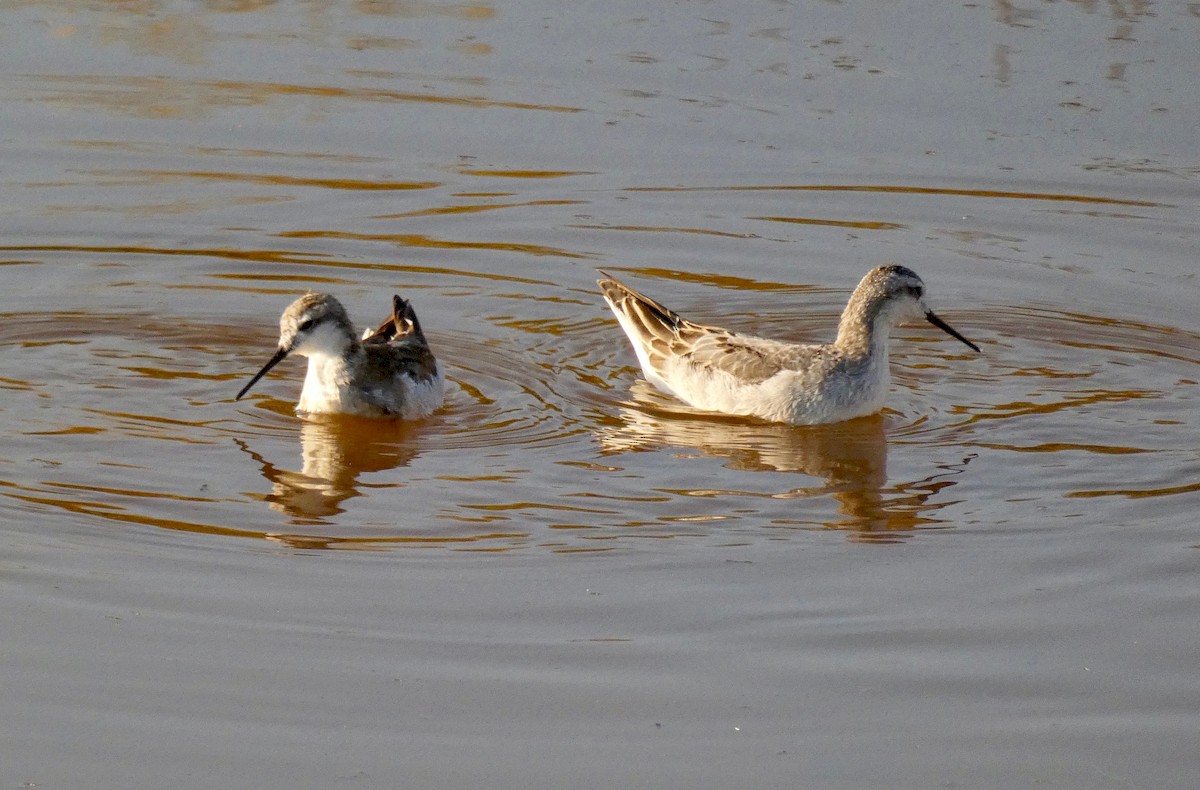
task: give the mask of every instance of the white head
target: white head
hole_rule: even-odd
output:
[[[309,293],[293,302],[280,317],[280,337],[277,352],[238,394],[235,399],[239,399],[272,368],[292,352],[305,356],[340,356],[357,343],[352,325],[344,308],[336,298],[328,294]]]
[[[287,353],[296,353],[304,356],[341,355],[354,341],[355,334],[345,309],[335,297],[326,294],[309,293],[293,302],[281,315],[279,348]]]

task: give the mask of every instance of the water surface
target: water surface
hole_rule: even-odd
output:
[[[15,786],[814,787],[1193,787],[1200,692],[1194,680],[1198,479],[1196,277],[1198,16],[1163,3],[891,4],[645,6],[204,3],[106,6],[25,2],[1,9],[5,237],[0,244],[0,410],[8,451],[0,462],[5,779]],[[881,415],[831,426],[787,427],[697,413],[650,389],[593,283],[601,267],[693,319],[776,338],[827,341],[857,279],[881,262],[905,263],[926,279],[931,306],[984,350],[977,355],[927,325],[897,330],[889,404]],[[449,376],[447,408],[419,424],[295,417],[304,362],[288,359],[239,403],[231,398],[274,350],[279,312],[307,289],[335,292],[361,327],[378,322],[396,292],[412,300]]]

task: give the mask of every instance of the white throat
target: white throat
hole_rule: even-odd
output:
[[[339,411],[347,388],[352,381],[360,361],[361,350],[357,348],[353,339],[332,325],[321,325],[294,348],[292,352],[308,357],[308,364],[304,385],[298,405],[300,411],[312,412]]]

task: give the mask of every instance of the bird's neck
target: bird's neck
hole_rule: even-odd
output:
[[[309,354],[307,378],[313,380],[323,388],[339,388],[352,381],[364,362],[365,354],[360,343],[352,339],[349,344],[341,350],[323,349]]]
[[[853,357],[886,356],[891,328],[891,322],[883,310],[881,302],[870,300],[852,299],[843,313],[839,323],[837,338],[835,344],[845,355]]]

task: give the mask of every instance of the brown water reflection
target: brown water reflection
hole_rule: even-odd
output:
[[[404,191],[433,189],[443,185],[439,182],[429,181],[408,181],[385,179],[316,178],[279,174],[262,174],[238,172],[192,171],[94,171],[90,174],[102,178],[105,186],[132,186],[144,184],[168,183],[173,180],[190,180],[223,183],[235,183],[242,182],[260,185],[295,187],[308,187],[339,190],[368,191]]]
[[[8,474],[6,496],[13,501],[115,523],[194,533],[280,540],[310,549],[443,545],[494,551],[539,545],[554,551],[594,550],[634,537],[770,536],[792,530],[835,529],[869,543],[901,540],[922,531],[961,525],[963,506],[978,506],[980,486],[1021,492],[1038,490],[1051,469],[1056,483],[1044,494],[1006,500],[1071,502],[1106,497],[1165,499],[1195,491],[1178,413],[1192,395],[1199,337],[1178,328],[1028,305],[955,313],[987,350],[980,359],[962,358],[930,335],[902,330],[893,354],[894,387],[884,417],[799,429],[692,413],[640,382],[622,337],[590,290],[506,275],[427,268],[422,287],[434,343],[447,362],[451,386],[445,411],[422,425],[351,421],[306,422],[291,416],[301,367],[285,367],[247,407],[233,406],[232,391],[274,337],[275,314],[308,279],[301,270],[257,276],[211,271],[222,292],[272,296],[253,331],[201,316],[164,321],[145,313],[5,314],[0,346],[12,370],[39,371],[0,379],[10,404],[29,404],[31,416],[10,452],[44,467],[45,475]],[[638,273],[683,282],[682,291],[747,330],[786,337],[808,322],[828,328],[828,317],[797,315],[793,294],[825,306],[841,303],[845,293],[806,285],[642,267]],[[205,459],[223,457],[234,446],[265,486],[246,485],[246,467],[227,458],[214,468]],[[445,313],[487,306],[488,311],[446,332]],[[726,471],[716,478],[693,470],[698,459],[719,459]],[[101,464],[82,477],[69,459],[96,455]],[[338,271],[373,271],[376,264],[339,262]],[[160,465],[161,447],[185,448]],[[889,478],[889,455],[904,459]],[[952,493],[968,481],[975,497]],[[991,471],[963,475],[977,463]]]
[[[776,192],[850,192],[979,198],[1089,203],[1154,207],[1162,205],[1151,201],[1063,193],[1007,191],[982,189],[969,189],[928,186],[848,184],[746,185],[668,187],[652,186],[629,187],[626,191],[635,192]],[[788,221],[784,218],[767,217],[762,219],[780,219]]]
[[[365,473],[383,472],[405,466],[419,451],[420,426],[404,421],[370,420],[332,415],[321,415],[304,420],[300,429],[302,467],[299,472],[283,469],[253,449],[246,441],[236,439],[238,446],[256,461],[264,478],[271,483],[272,493],[260,496],[274,509],[295,519],[297,523],[324,523],[328,518],[344,512],[343,500],[360,495],[360,476]]]
[[[452,107],[482,109],[509,109],[559,113],[575,113],[584,111],[579,107],[498,100],[480,96],[455,96],[374,88],[263,82],[239,80],[192,80],[142,76],[39,75],[36,79],[31,78],[30,92],[42,92],[46,101],[58,103],[74,108],[89,108],[146,119],[201,119],[221,111],[233,110],[255,105],[271,105],[296,97],[351,104],[369,102],[442,105]]]
[[[433,238],[425,235],[408,233],[372,234],[343,231],[307,230],[303,231],[288,231],[277,234],[280,238],[313,238],[367,241],[380,241],[403,247],[438,249],[473,250],[485,250],[521,253],[534,256],[548,256],[577,259],[595,257],[591,254],[571,251],[542,245],[511,242],[484,242]]]
[[[1002,0],[990,3],[440,3],[375,0],[335,3],[18,0],[1,7],[6,200],[0,316],[0,475],[5,779],[33,787],[244,786],[251,775],[266,789],[353,785],[560,787],[572,775],[604,787],[1192,787],[1195,783],[1197,423],[1196,241],[1197,13],[1194,2]],[[741,331],[792,340],[830,340],[850,288],[871,266],[909,264],[925,278],[935,307],[985,349],[965,360],[929,329],[902,328],[892,348],[893,385],[883,416],[835,426],[793,428],[697,415],[644,394],[631,350],[593,286],[597,266],[659,281],[673,308]],[[306,288],[331,291],[364,320],[394,291],[412,295],[449,378],[446,409],[422,424],[307,422],[292,414],[303,373],[299,359],[261,383],[250,402],[231,399],[276,340],[279,311]]]
[[[738,497],[766,497],[779,500],[831,497],[838,502],[840,517],[821,521],[799,518],[773,520],[774,524],[847,530],[858,540],[873,542],[893,542],[904,538],[902,533],[945,526],[933,515],[943,504],[934,497],[954,482],[942,471],[925,479],[888,487],[886,417],[877,415],[831,425],[805,426],[776,425],[696,412],[670,400],[640,380],[634,387],[635,403],[620,409],[618,422],[598,429],[598,440],[606,454],[687,449],[708,457],[725,459],[730,470],[798,473],[824,481],[820,485],[795,487],[763,493],[714,487],[661,490],[674,496],[711,498]]]

